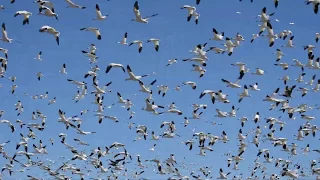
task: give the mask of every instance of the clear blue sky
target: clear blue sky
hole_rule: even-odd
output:
[[[0,23],[5,23],[9,37],[22,42],[22,44],[0,42],[0,47],[9,49],[8,67],[5,78],[0,79],[0,109],[5,110],[5,114],[1,119],[9,119],[16,127],[17,131],[13,134],[5,124],[0,124],[0,142],[11,141],[4,149],[11,157],[15,152],[15,147],[20,138],[19,133],[28,134],[28,128],[21,129],[15,122],[18,118],[26,123],[37,123],[31,117],[33,111],[39,110],[47,116],[47,126],[43,132],[35,130],[38,139],[29,141],[29,149],[41,139],[47,147],[49,154],[33,157],[33,161],[50,159],[57,161],[52,170],[61,165],[60,156],[72,159],[72,154],[59,142],[58,133],[67,133],[66,143],[75,145],[79,151],[90,153],[93,148],[111,145],[115,141],[126,144],[128,152],[133,155],[140,154],[142,160],[153,158],[157,156],[164,161],[172,152],[179,163],[189,164],[187,169],[178,168],[184,176],[194,170],[198,175],[200,166],[210,166],[213,178],[219,177],[219,167],[228,172],[226,157],[220,155],[229,150],[236,154],[238,141],[236,137],[241,123],[236,119],[246,115],[250,120],[243,129],[244,134],[255,128],[251,115],[260,112],[262,121],[259,126],[264,127],[266,117],[281,117],[286,123],[283,131],[274,133],[278,137],[288,137],[288,145],[294,142],[298,144],[298,156],[289,158],[295,163],[302,164],[305,168],[309,167],[310,160],[318,158],[318,154],[312,152],[307,156],[301,155],[301,149],[309,143],[311,149],[319,149],[319,135],[314,138],[308,135],[303,142],[294,141],[294,135],[305,120],[298,118],[294,121],[287,118],[287,114],[283,114],[279,111],[269,111],[270,103],[261,101],[264,97],[278,87],[284,88],[283,81],[277,80],[287,74],[292,79],[296,79],[301,72],[299,68],[291,67],[286,71],[274,66],[276,57],[273,53],[279,48],[286,54],[281,61],[293,64],[292,58],[299,59],[302,63],[307,63],[307,55],[302,46],[315,43],[315,34],[318,29],[319,16],[314,14],[311,6],[306,6],[303,1],[280,1],[277,10],[273,5],[273,1],[240,2],[236,0],[220,1],[202,0],[196,11],[201,15],[197,26],[193,21],[187,22],[187,11],[179,8],[186,4],[195,6],[195,0],[175,1],[164,0],[148,1],[140,1],[140,10],[143,16],[159,13],[157,17],[150,19],[148,25],[129,21],[134,18],[133,9],[134,0],[126,1],[98,1],[74,0],[74,2],[87,8],[83,10],[66,8],[67,4],[63,1],[55,1],[55,11],[59,16],[59,21],[53,18],[37,15],[39,6],[31,1],[18,0],[12,5],[8,0],[2,3],[6,9],[0,11]],[[124,98],[129,98],[134,104],[132,110],[137,113],[130,121],[128,112],[118,104],[109,109],[105,109],[105,115],[117,116],[120,122],[116,123],[106,119],[99,125],[93,111],[98,108],[92,102],[94,97],[90,94],[78,103],[71,100],[78,88],[65,79],[84,81],[83,75],[92,67],[80,50],[85,50],[92,43],[97,45],[98,64],[101,70],[98,77],[101,85],[112,81],[110,88],[113,92],[105,94],[104,105],[108,106],[117,101],[116,92],[120,92]],[[155,72],[157,73],[142,80],[147,84],[157,78],[157,85],[168,85],[170,89],[164,98],[154,93],[155,104],[166,106],[175,102],[179,110],[184,111],[182,116],[171,114],[156,116],[140,110],[145,106],[145,94],[134,95],[140,88],[137,82],[123,81],[128,75],[119,69],[113,69],[105,75],[105,69],[110,62],[129,65],[136,75]],[[213,36],[212,28],[216,28],[219,32],[224,31],[226,37],[234,37],[238,31],[245,38],[240,47],[236,48],[232,56],[208,53],[207,73],[201,79],[196,72],[191,72],[192,63],[180,61],[181,59],[193,57],[188,51],[198,44],[208,42],[208,47],[213,46],[222,47],[221,42],[208,40]],[[258,33],[259,29],[255,18],[263,7],[267,7],[268,14],[274,12],[272,23],[275,33],[288,29],[293,32],[296,49],[280,48],[288,41],[276,40],[274,47],[269,48],[267,39],[263,37],[250,44],[252,33]],[[127,122],[145,125],[160,135],[163,131],[160,127],[161,121],[176,121],[177,133],[182,136],[174,139],[162,139],[158,142],[154,152],[148,151],[155,142],[151,140],[132,142],[136,135],[135,130],[128,130]],[[226,88],[220,78],[235,81],[239,74],[238,69],[229,65],[239,61],[244,62],[251,71],[258,67],[265,70],[265,76],[254,76],[247,73],[240,83],[241,87],[259,82],[260,92],[250,92],[252,98],[245,98],[239,105],[237,93],[243,92],[243,88],[237,89]],[[227,133],[231,141],[225,144],[219,142],[213,147],[215,152],[208,152],[206,157],[194,155],[200,151],[197,146],[191,152],[182,142],[192,138],[193,128],[197,132],[208,132],[220,136],[223,130]],[[87,131],[97,131],[95,135],[79,136],[74,129],[65,130],[64,125],[58,122],[58,109],[65,111],[68,117],[79,114],[81,110],[87,109],[91,111],[83,116],[82,130]],[[242,174],[244,178],[249,176],[258,150],[253,144],[248,143],[249,147],[242,157],[246,160],[239,164],[240,171],[233,171],[230,176]],[[135,40],[147,40],[151,38],[161,39],[159,52],[155,51],[151,43],[144,45],[141,55],[137,51],[137,45],[128,47],[115,43],[121,40],[125,32],[128,32],[128,42]],[[209,97],[199,98],[200,93],[205,89],[222,90],[229,95],[230,104],[211,103]],[[191,124],[185,129],[182,124],[184,116],[191,117],[193,103],[208,104],[208,108],[203,113],[200,120],[190,120]],[[302,98],[300,92],[292,93],[296,98],[290,100],[290,105],[295,106],[302,103],[308,103],[311,107],[320,101],[319,93],[310,93]],[[25,179],[27,174],[45,178],[50,177],[37,167],[31,167],[28,171],[21,173],[15,171],[11,178]],[[232,105],[240,109],[237,114],[237,118],[218,119],[214,117],[216,108],[230,112]],[[43,25],[49,25],[60,31],[60,46],[58,46],[51,35],[38,32]],[[267,141],[258,148],[269,148],[273,157],[287,159],[289,155],[271,146],[271,142]],[[22,26],[22,16],[12,17],[17,10],[26,10],[34,13],[30,18],[30,25]],[[107,21],[92,21],[96,17],[94,3],[98,3],[103,14],[109,14]],[[171,89],[189,80],[197,82],[197,89],[193,90],[189,87],[183,87],[181,93]],[[85,27],[96,27],[101,29],[102,40],[98,42],[93,33],[79,31]],[[152,171],[154,167],[149,167],[141,177],[156,179],[164,179],[170,177],[157,175]],[[24,112],[17,118],[14,104],[20,99],[24,106]],[[12,76],[17,76],[17,87],[15,96],[10,93],[12,82],[7,79]],[[49,99],[35,100],[23,93],[36,96],[49,91]],[[319,71],[306,69],[305,80],[310,80],[315,73],[320,78]],[[89,147],[77,146],[72,138],[78,138],[89,143]],[[136,169],[136,157],[133,161],[127,165],[128,170],[141,171]],[[274,168],[274,164],[269,164],[267,173],[279,173],[279,169]],[[84,170],[85,165],[92,170],[94,168],[76,159],[77,166]],[[167,60],[177,58],[179,63],[166,67]],[[65,62],[68,75],[63,75],[59,72]],[[45,75],[39,82],[34,73],[41,72]],[[319,116],[319,109],[305,113],[314,116]],[[87,78],[88,92],[92,92],[91,78]],[[57,97],[57,103],[49,106],[47,101]],[[42,61],[34,60],[40,50],[42,54]],[[294,81],[288,81],[289,85],[305,86]],[[8,161],[1,157],[0,166],[4,166]],[[95,169],[85,179],[96,176]],[[2,176],[9,180],[8,172],[4,171]],[[217,126],[211,125],[212,120],[223,125]],[[52,147],[49,142],[50,137],[56,141]],[[21,169],[17,163],[13,170]],[[65,173],[70,177],[79,178],[69,173]],[[313,51],[318,57],[318,48]],[[253,141],[250,134],[247,141]],[[26,162],[23,157],[19,157],[22,162]],[[276,17],[281,22],[274,22]],[[318,120],[313,123],[319,126]],[[270,132],[263,128],[264,133]],[[295,25],[288,25],[293,21]],[[158,90],[154,87],[154,92]]]

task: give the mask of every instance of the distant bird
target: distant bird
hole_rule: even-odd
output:
[[[58,45],[59,45],[59,38],[60,32],[55,29],[55,28],[45,25],[46,26],[42,26],[39,30],[39,32],[43,33],[44,32],[54,35],[55,38]]]
[[[140,13],[140,9],[138,1],[135,1],[133,9],[133,11],[135,15],[135,19],[130,20],[133,21],[134,21],[142,23],[148,23],[148,20],[152,17],[154,17],[158,15],[159,14],[154,14],[150,16],[147,16],[143,18]]]
[[[14,41],[20,43],[22,43],[16,40],[10,39],[8,36],[8,34],[6,30],[6,26],[5,23],[2,23],[2,35],[1,39],[3,42],[12,43],[12,41]]]
[[[159,51],[159,41],[161,40],[152,38],[148,40],[147,39],[147,43],[152,42],[154,43],[154,47],[157,52]]]
[[[14,17],[18,17],[16,16],[21,15],[24,17],[23,24],[23,25],[28,24],[29,24],[29,17],[33,14],[31,12],[25,11],[17,11],[14,15]]]
[[[81,6],[76,4],[70,0],[65,0],[68,4],[67,8],[77,8],[84,9],[87,7]]]
[[[100,8],[98,4],[96,4],[96,18],[92,20],[104,20],[109,16],[107,15],[102,15],[101,10],[100,12]]]
[[[133,41],[128,45],[130,46],[134,44],[137,44],[138,46],[138,52],[141,53],[142,51],[143,45],[143,41],[137,40]]]
[[[40,51],[37,55],[36,59],[35,57],[34,59],[42,61],[41,54],[42,56],[42,51]]]
[[[66,64],[64,63],[62,66],[62,68],[59,72],[62,74],[67,74],[66,68]]]
[[[58,16],[54,11],[54,8],[52,7],[51,9],[45,6],[41,6],[39,9],[39,15],[44,15],[48,17],[55,17],[57,21],[58,19],[59,21]]]
[[[116,42],[119,44],[126,45],[128,45],[127,40],[128,34],[126,31],[125,33],[122,40],[120,42]]]
[[[112,63],[111,63],[107,66],[106,71],[107,74],[112,68],[117,67],[122,69],[124,73],[125,71],[125,70],[122,64]]]
[[[184,5],[184,6],[180,8],[182,9],[187,9],[188,11],[187,21],[189,22],[191,19],[193,15],[196,10],[196,7],[188,5]]]
[[[213,36],[214,34],[213,38],[210,38],[210,40],[222,41],[224,38],[224,32],[222,32],[219,34],[217,30],[214,28],[213,29]]]
[[[102,37],[100,33],[100,29],[93,27],[89,27],[87,28],[82,28],[79,30],[84,31],[90,31],[95,33],[97,39],[100,40],[102,39]]]

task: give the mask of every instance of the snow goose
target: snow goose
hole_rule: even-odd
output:
[[[224,54],[225,50],[220,48],[215,47],[211,47],[207,50],[206,51],[206,52],[213,51],[216,53],[214,54]]]
[[[304,81],[303,78],[306,74],[307,73],[301,73],[297,79],[294,80],[297,81],[299,83]]]
[[[122,42],[117,42],[118,44],[127,45],[128,45],[127,40],[128,34],[126,31],[123,38],[121,41]]]
[[[125,70],[122,64],[112,63],[111,63],[107,66],[106,71],[107,74],[113,67],[116,68],[121,68],[125,74]]]
[[[18,17],[16,16],[21,15],[24,17],[23,23],[23,25],[28,24],[29,24],[29,18],[32,14],[33,13],[24,10],[22,11],[17,11],[14,15],[14,17]]]
[[[88,83],[84,82],[76,81],[71,79],[67,79],[67,81],[72,82],[74,84],[79,86],[80,87],[84,86]]]
[[[222,81],[223,82],[227,84],[227,87],[236,88],[240,88],[242,87],[238,84],[239,82],[239,80],[237,80],[237,81],[233,83],[227,80],[223,79],[221,79]]]
[[[319,57],[315,60],[313,69],[320,70],[320,58]]]
[[[195,24],[197,25],[199,21],[200,14],[196,12],[193,12],[192,16],[194,16]]]
[[[222,168],[220,168],[219,173],[220,176],[216,179],[228,179],[228,177],[227,176],[232,173],[230,172],[229,171],[226,175],[223,171]]]
[[[313,6],[313,10],[316,15],[318,12],[319,7],[320,3],[320,0],[307,0],[305,1],[307,6],[308,5],[309,5],[311,2]]]
[[[45,76],[40,72],[38,72],[39,73],[36,73],[37,78],[40,82],[41,77]]]
[[[287,70],[289,67],[288,63],[278,63],[273,65],[278,66],[280,66],[284,69],[282,70]]]
[[[169,88],[169,87],[165,85],[156,86],[158,87],[158,94],[160,95],[162,92],[162,97],[164,97],[165,96],[167,91]],[[176,107],[174,105],[173,103],[173,107]],[[172,109],[171,107],[170,109]]]
[[[200,73],[200,77],[199,75],[200,78],[203,77],[206,71],[207,70],[198,65],[194,64],[191,66],[193,66],[193,70],[191,71],[195,71]]]
[[[139,79],[139,84],[141,88],[141,90],[138,90],[145,93],[148,93],[152,95],[152,90],[150,90],[150,88],[145,86],[143,82],[140,80]],[[155,84],[156,80],[155,80],[151,82],[150,85],[151,86]]]
[[[291,36],[290,39],[289,39],[287,44],[285,45],[280,46],[283,47],[294,48],[295,46],[294,47],[293,42],[294,36]]]
[[[161,40],[158,39],[152,38],[148,40],[147,39],[147,43],[152,42],[154,43],[154,47],[157,52],[158,52],[159,48],[159,41]]]
[[[177,63],[177,58],[173,59],[168,60],[168,62],[166,66],[166,67],[172,64]]]
[[[207,65],[206,62],[207,60],[202,58],[196,57],[192,58],[182,59],[182,61],[192,61],[200,63],[202,66],[206,66]]]
[[[130,46],[134,44],[137,44],[138,46],[138,52],[141,53],[142,51],[143,45],[143,41],[137,40],[133,41],[128,45]]]
[[[249,95],[248,87],[245,85],[244,86],[244,91],[243,92],[238,94],[239,98],[238,102],[240,103],[244,97],[251,97],[251,95]]]
[[[269,39],[269,47],[272,47],[274,44],[275,39],[277,38],[277,34],[274,34],[273,28],[270,22],[267,22],[267,28],[268,32],[267,36]]]
[[[22,42],[16,41],[18,40],[10,39],[8,36],[8,34],[6,30],[6,26],[5,23],[2,23],[2,35],[1,39],[3,42],[12,43],[12,41],[14,41],[20,43]]]
[[[100,12],[100,8],[98,4],[97,3],[95,8],[96,10],[96,18],[92,20],[104,20],[109,16],[107,15],[102,15],[101,10]]]
[[[2,5],[0,5],[0,10],[4,10],[6,8]]]
[[[110,82],[106,84],[106,85],[101,88],[94,82],[93,85],[96,90],[97,91],[93,91],[92,94],[94,93],[95,94],[105,94],[107,92],[111,92],[111,90],[105,89],[112,84],[112,81],[110,81]]]
[[[81,6],[76,4],[70,0],[65,0],[68,4],[69,5],[65,8],[77,8],[84,9],[87,7]]]
[[[59,38],[60,32],[55,29],[55,28],[45,25],[43,26],[39,29],[39,32],[43,33],[44,32],[48,33],[52,35],[54,35],[55,38],[58,45],[59,45]]]
[[[320,79],[318,79],[317,84],[316,83],[315,87],[312,88],[314,92],[318,92],[320,89]]]
[[[314,55],[310,55],[312,56],[308,57],[308,64],[307,62],[306,67],[310,68],[311,69],[315,68],[314,67],[313,63],[314,65]]]
[[[219,34],[217,30],[214,28],[213,29],[213,36],[214,34],[213,38],[210,38],[210,40],[223,41],[224,36],[224,32],[222,32]]]
[[[79,30],[84,31],[90,31],[95,33],[97,39],[100,40],[102,39],[102,37],[100,33],[100,29],[93,27],[89,27],[87,28],[82,28]]]
[[[308,51],[308,57],[312,55],[313,51],[313,49],[317,46],[311,45],[306,45],[302,47],[305,48],[303,49]]]
[[[260,89],[258,87],[258,83],[253,84],[255,85],[249,85],[249,88],[254,91],[260,91]]]
[[[154,14],[150,16],[147,16],[143,18],[140,13],[140,10],[138,1],[135,1],[133,10],[135,15],[135,19],[130,20],[133,21],[134,21],[142,23],[148,23],[148,20],[152,17],[154,17],[158,15],[159,14]]]
[[[3,48],[0,48],[0,52],[3,52],[5,56],[6,59],[8,59],[8,50]]]
[[[193,15],[196,10],[196,7],[188,5],[185,5],[180,8],[181,9],[187,9],[188,11],[187,21],[189,22],[191,19]]]
[[[267,12],[267,10],[265,6],[262,10],[261,15],[261,20],[259,21],[266,22],[270,22],[270,17],[274,15],[274,13],[272,13],[268,15],[266,14]]]
[[[228,52],[228,56],[231,56],[233,53],[234,47],[236,47],[233,43],[230,38],[226,37],[226,41],[225,45],[227,49],[226,49]]]
[[[90,76],[93,76],[95,78],[98,74],[96,72],[92,71],[87,71],[87,73],[85,73],[84,78],[86,78]]]
[[[257,75],[261,75],[259,76],[264,75],[264,70],[260,69],[261,68],[256,68],[256,72],[250,74]]]
[[[291,65],[292,66],[299,67],[303,69],[303,68],[305,65],[306,64],[302,64],[298,59],[293,59],[293,63],[294,62],[296,63]]]
[[[316,73],[315,76],[314,74],[309,82],[306,82],[304,83],[310,86],[313,86],[313,83],[316,78]]]
[[[66,68],[66,64],[64,63],[62,66],[61,70],[59,72],[62,74],[67,74]]]
[[[315,38],[316,43],[318,43],[320,37],[320,33],[316,33]]]
[[[224,112],[218,109],[216,109],[217,115],[214,116],[216,117],[223,118],[228,116],[228,113],[226,112]]]
[[[37,57],[33,59],[35,59],[41,61],[42,61],[41,54],[42,56],[42,51],[40,51],[37,55]]]
[[[200,99],[206,95],[207,94],[209,94],[211,98],[212,103],[214,104],[215,102],[215,98],[214,94],[215,96],[215,91],[211,90],[204,90],[200,95],[199,97]]]
[[[257,38],[261,36],[258,34],[252,34],[252,38],[250,42],[251,43],[253,43],[256,38]]]
[[[44,0],[35,0],[34,3],[38,3],[39,7],[44,6],[46,6],[52,8],[54,7],[54,4],[52,2]]]
[[[130,66],[128,64],[127,67],[127,73],[129,74],[129,78],[124,79],[127,81],[129,80],[136,81],[140,81],[141,78],[149,76],[149,74],[144,75],[140,76],[136,76],[132,71]]]
[[[273,54],[276,54],[277,58],[276,60],[277,62],[281,60],[281,58],[285,55],[280,49],[276,49],[278,50]]]
[[[58,15],[54,12],[54,8],[52,7],[51,9],[45,6],[41,6],[39,9],[39,15],[43,15],[49,17],[55,17],[56,19],[57,21],[58,19]]]
[[[302,97],[304,97],[307,93],[309,90],[310,89],[306,88],[299,87],[298,91],[301,91],[302,93]]]
[[[183,81],[183,85],[189,85],[193,90],[196,89],[197,85],[196,87],[196,82],[188,81],[184,82]]]
[[[161,108],[164,109],[164,107],[162,106],[156,105],[152,103],[149,103],[151,102],[147,99],[145,100],[146,104],[146,107],[144,108],[142,108],[142,110],[149,111],[149,112],[153,112],[154,114],[158,114],[156,110],[157,108]]]
[[[99,59],[98,58],[94,52],[89,52],[82,50],[81,52],[87,56],[88,57],[89,57],[90,62],[94,62],[97,60],[95,59]]]

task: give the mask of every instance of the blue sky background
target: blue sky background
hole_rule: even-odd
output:
[[[11,157],[15,151],[15,145],[20,140],[19,132],[27,134],[28,128],[20,129],[14,120],[19,119],[27,123],[34,123],[31,117],[33,111],[39,110],[47,116],[47,127],[43,132],[35,131],[38,137],[35,141],[29,140],[30,150],[33,143],[38,144],[39,138],[46,144],[49,156],[40,155],[38,160],[44,161],[48,159],[59,161],[60,155],[70,159],[73,155],[59,142],[58,133],[67,133],[67,143],[76,145],[72,138],[78,138],[89,143],[89,147],[75,146],[80,150],[88,152],[99,146],[108,146],[116,141],[126,144],[128,152],[133,155],[140,154],[143,160],[158,156],[163,160],[173,153],[179,163],[190,164],[188,169],[179,168],[182,174],[189,175],[189,171],[196,171],[202,166],[212,167],[212,177],[218,177],[219,167],[228,172],[226,157],[220,155],[228,151],[236,153],[238,141],[236,137],[241,123],[236,119],[245,116],[250,117],[250,121],[242,129],[245,134],[257,126],[251,121],[251,116],[260,111],[261,118],[282,116],[282,120],[286,122],[283,132],[276,131],[276,137],[288,137],[288,144],[294,142],[299,144],[298,152],[309,143],[312,149],[319,149],[318,141],[319,135],[315,138],[308,137],[302,142],[295,142],[293,136],[305,121],[299,118],[293,121],[279,111],[269,111],[270,103],[261,101],[264,97],[278,87],[284,88],[283,81],[277,80],[287,74],[292,79],[296,79],[301,72],[299,68],[291,67],[286,71],[274,66],[276,55],[272,54],[278,47],[286,54],[281,61],[293,64],[292,58],[299,59],[302,63],[307,63],[307,55],[302,46],[315,43],[315,34],[318,30],[318,15],[314,14],[311,6],[306,6],[303,1],[280,1],[278,9],[274,8],[273,1],[239,2],[235,0],[217,1],[209,1],[203,0],[197,8],[197,12],[201,14],[198,26],[192,21],[186,22],[187,11],[179,8],[186,4],[195,5],[195,0],[175,1],[163,0],[147,1],[139,0],[142,17],[156,13],[160,13],[146,24],[129,21],[134,18],[133,9],[134,0],[106,1],[97,1],[75,0],[74,2],[87,8],[83,10],[66,8],[67,4],[63,1],[55,1],[55,11],[59,16],[59,21],[53,18],[37,15],[39,6],[31,1],[18,0],[12,5],[9,1],[1,2],[7,9],[0,11],[0,23],[5,22],[9,37],[22,42],[22,44],[0,42],[0,46],[9,50],[8,69],[5,78],[0,79],[0,109],[5,110],[5,115],[0,119],[7,119],[14,123],[18,131],[12,134],[5,124],[0,125],[0,142],[11,141],[5,148]],[[110,88],[113,92],[105,95],[104,105],[108,106],[117,101],[116,92],[120,92],[124,98],[129,98],[134,104],[132,110],[136,112],[134,118],[130,121],[128,112],[118,104],[109,109],[105,109],[105,115],[118,116],[120,123],[115,123],[106,119],[99,125],[93,111],[98,108],[92,103],[94,95],[89,95],[78,103],[71,100],[78,88],[65,79],[72,79],[82,81],[84,75],[91,66],[80,50],[85,50],[92,43],[97,45],[98,64],[101,69],[98,77],[101,85],[113,81]],[[164,98],[155,94],[154,98],[157,104],[166,106],[173,102],[184,114],[180,116],[169,114],[156,116],[143,111],[145,94],[134,95],[140,88],[137,82],[123,81],[128,75],[119,69],[113,69],[106,75],[104,70],[110,62],[128,64],[136,75],[155,72],[156,74],[142,80],[147,84],[157,78],[157,85],[168,85],[170,89]],[[196,72],[191,72],[192,67],[190,62],[181,62],[181,59],[193,57],[188,51],[198,44],[208,42],[208,47],[213,46],[222,47],[221,42],[208,40],[213,36],[212,28],[216,28],[219,32],[224,31],[226,37],[234,37],[238,31],[246,39],[239,48],[235,48],[233,56],[219,55],[209,52],[206,75],[200,79]],[[276,34],[288,28],[293,32],[296,49],[280,48],[288,42],[278,39],[273,47],[269,49],[267,39],[263,37],[256,39],[254,43],[249,43],[253,34],[259,31],[255,16],[259,14],[264,5],[269,13],[276,12],[271,21]],[[158,134],[164,132],[160,127],[161,121],[173,121],[177,123],[177,132],[182,138],[162,139],[158,142],[154,153],[149,150],[155,142],[151,140],[132,142],[136,135],[134,130],[128,130],[127,122],[146,125]],[[223,130],[227,133],[231,141],[225,144],[219,142],[214,147],[214,152],[208,153],[206,157],[197,156],[198,148],[190,151],[181,142],[192,138],[193,128],[197,132],[209,132],[220,136]],[[243,62],[253,71],[258,67],[265,70],[265,76],[254,76],[247,73],[240,83],[241,87],[259,82],[260,92],[250,92],[253,98],[245,98],[239,105],[237,93],[243,92],[243,88],[237,89],[226,88],[220,78],[235,81],[239,74],[238,68],[229,65],[239,61]],[[79,136],[74,129],[65,130],[64,125],[58,122],[58,109],[65,111],[67,116],[73,116],[79,114],[81,110],[87,109],[91,111],[83,116],[82,130],[87,131],[97,131],[95,135]],[[250,175],[248,168],[252,167],[258,148],[248,142],[249,147],[242,157],[246,160],[239,164],[240,171],[232,171],[232,176],[242,174],[244,178]],[[161,39],[159,52],[155,52],[152,43],[145,44],[142,53],[138,53],[137,46],[123,46],[115,42],[121,40],[125,32],[128,32],[128,42],[135,40],[146,40],[150,38]],[[230,104],[217,103],[212,105],[209,97],[198,98],[201,92],[207,89],[222,90],[229,95]],[[199,120],[190,120],[191,124],[185,129],[182,124],[184,116],[192,117],[192,103],[209,104]],[[290,104],[294,106],[304,103],[311,105],[319,103],[319,93],[310,93],[301,99],[301,92],[295,92]],[[237,114],[237,118],[218,119],[214,117],[216,108],[230,112],[232,105],[240,109]],[[60,46],[58,46],[51,35],[37,31],[44,25],[49,25],[60,31]],[[312,152],[308,156],[300,155],[291,159],[295,163],[299,162],[309,168],[309,161],[320,156]],[[13,178],[25,178],[26,174],[48,177],[37,167],[33,167],[25,173],[14,172]],[[270,148],[271,156],[287,158],[289,156],[277,148],[271,147],[271,142],[261,143],[261,148]],[[26,10],[34,13],[30,18],[30,25],[22,25],[23,16],[12,17],[17,10]],[[109,14],[107,21],[92,21],[95,16],[95,3],[98,3],[103,14]],[[188,85],[180,92],[170,90],[188,80],[197,82],[197,90],[192,90]],[[96,27],[101,29],[102,40],[98,41],[93,33],[79,31],[84,27]],[[165,179],[152,171],[153,167],[146,170],[142,177],[154,179]],[[14,104],[20,99],[24,106],[24,113],[17,118]],[[17,87],[15,96],[10,93],[12,82],[7,79],[12,76],[17,76]],[[44,94],[48,90],[50,99],[36,100],[23,94],[36,95]],[[305,80],[310,80],[315,73],[320,78],[319,71],[306,69]],[[63,63],[66,63],[68,75],[63,75],[59,73]],[[179,62],[166,68],[167,60],[177,58]],[[268,166],[268,173],[280,173],[272,164]],[[41,71],[45,76],[38,82],[35,73]],[[127,165],[129,170],[135,170],[136,157],[132,163]],[[319,109],[305,113],[314,116],[319,116]],[[87,78],[88,92],[92,92],[91,78]],[[41,50],[43,61],[33,60]],[[57,103],[49,106],[48,101],[57,96]],[[212,120],[223,124],[220,126],[211,125]],[[54,146],[49,145],[49,138],[53,138],[55,142]],[[4,166],[7,161],[0,157],[0,165]],[[77,160],[78,167],[84,167],[85,163]],[[294,81],[289,81],[288,85],[298,84]],[[318,48],[313,51],[318,58]],[[3,176],[8,178],[7,172],[3,172]],[[263,119],[260,126],[264,126],[265,122]],[[247,141],[253,141],[251,135]],[[17,163],[15,169],[21,169]],[[89,177],[95,177],[95,171]],[[61,166],[61,161],[54,166]],[[275,23],[274,18],[281,21]],[[316,120],[313,124],[320,125]],[[262,131],[268,133],[268,128]],[[288,25],[293,21],[295,25]]]

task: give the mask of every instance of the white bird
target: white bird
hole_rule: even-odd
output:
[[[130,66],[128,64],[127,67],[127,72],[129,76],[130,77],[125,79],[126,81],[129,80],[136,81],[140,81],[141,78],[149,76],[149,74],[144,75],[140,76],[136,76],[132,71]]]
[[[213,38],[210,38],[210,40],[223,41],[224,36],[224,32],[222,32],[219,34],[217,30],[214,28],[213,29],[213,36],[214,34]]]
[[[188,11],[187,21],[189,22],[191,19],[193,15],[196,10],[196,7],[195,7],[188,5],[183,5],[185,6],[181,7],[181,9],[187,9]]]
[[[192,72],[193,71],[195,71],[200,73],[200,77],[199,75],[200,78],[203,77],[206,71],[207,70],[198,65],[194,64],[192,64],[193,68]]]
[[[143,45],[143,41],[137,40],[132,41],[129,45],[130,46],[134,44],[137,44],[138,46],[138,52],[141,53],[142,51]]]
[[[223,79],[221,79],[222,81],[223,82],[227,84],[227,87],[236,88],[240,88],[242,87],[238,84],[240,80],[239,79],[235,82],[233,83],[227,80]]]
[[[62,66],[61,70],[59,72],[62,74],[67,74],[66,68],[66,64],[64,63]]]
[[[168,66],[178,62],[176,58],[174,59],[172,59],[168,60],[168,62],[166,66]]]
[[[5,49],[0,47],[0,52],[3,52],[5,56],[6,59],[8,59],[8,49]]]
[[[295,46],[294,47],[293,42],[294,36],[291,36],[290,39],[289,39],[287,44],[286,45],[282,45],[282,47],[294,48]]]
[[[100,29],[93,27],[89,27],[87,28],[82,28],[79,30],[84,31],[90,31],[95,33],[97,39],[100,40],[102,39],[102,37],[100,33]]]
[[[109,16],[107,15],[102,15],[101,10],[100,12],[100,8],[98,4],[97,3],[95,8],[96,10],[96,18],[92,20],[104,20]]]
[[[22,11],[17,11],[14,15],[14,17],[17,17],[19,15],[23,15],[24,19],[23,21],[23,25],[28,24],[29,24],[29,18],[32,14],[33,13],[24,10]]]
[[[81,6],[76,4],[70,0],[65,0],[68,4],[69,5],[65,8],[77,8],[84,9],[87,7]]]
[[[44,15],[50,17],[55,17],[56,19],[57,21],[58,19],[58,15],[54,12],[54,8],[52,7],[51,9],[45,6],[41,5],[41,7],[39,9],[39,15]]]
[[[126,31],[123,38],[121,41],[122,42],[117,42],[118,44],[127,45],[128,45],[127,40],[128,34]]]
[[[112,63],[111,63],[107,66],[106,71],[107,74],[112,68],[121,68],[124,73],[125,73],[125,70],[122,64]]]
[[[41,54],[42,56],[42,51],[40,51],[37,55],[36,59],[35,57],[34,59],[42,61]]]
[[[13,41],[20,43],[22,43],[16,40],[10,39],[8,36],[8,34],[6,30],[6,26],[5,23],[2,23],[2,35],[1,40],[4,42],[11,43]]]
[[[233,43],[230,38],[226,37],[226,41],[225,45],[227,49],[226,49],[228,52],[228,56],[231,56],[233,53],[234,47],[236,47]]]
[[[154,47],[157,52],[159,51],[159,41],[161,40],[153,38],[152,38],[148,40],[147,39],[147,43],[152,42],[154,43]]]
[[[54,35],[55,38],[58,45],[59,45],[59,38],[60,32],[55,29],[55,28],[45,25],[43,26],[39,29],[39,32],[43,33],[44,32],[48,33],[52,35]]]
[[[134,21],[142,23],[148,23],[148,20],[152,17],[154,17],[158,15],[159,14],[154,14],[150,16],[147,16],[143,18],[140,13],[140,9],[138,1],[135,1],[133,9],[133,11],[135,15],[135,19],[130,20],[133,21]]]

